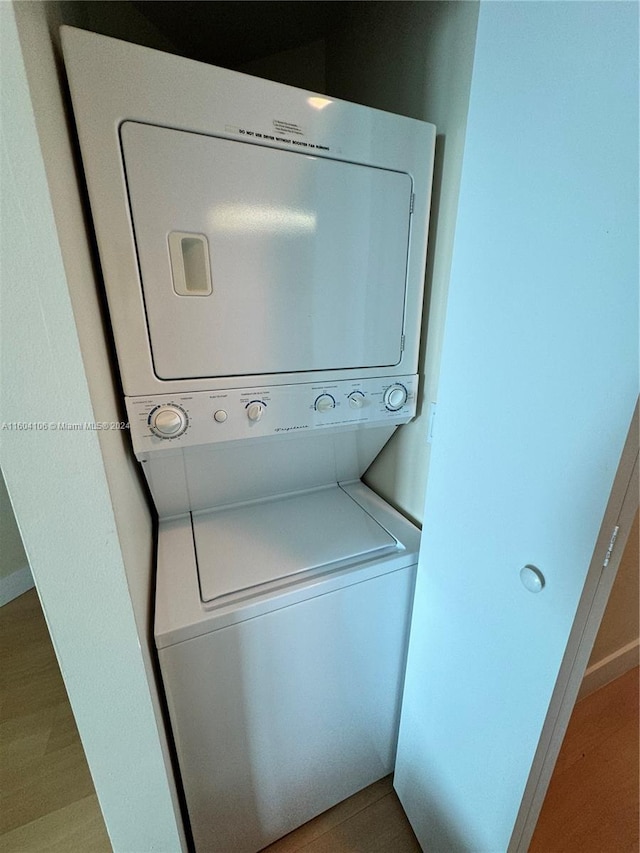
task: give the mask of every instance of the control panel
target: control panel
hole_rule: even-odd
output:
[[[135,452],[142,453],[179,446],[189,446],[285,435],[320,429],[355,428],[361,426],[399,424],[409,421],[416,412],[417,376],[383,378],[247,388],[237,388],[207,392],[130,398],[126,400],[132,438]]]

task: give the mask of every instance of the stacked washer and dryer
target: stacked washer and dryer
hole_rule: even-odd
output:
[[[199,853],[252,853],[393,770],[419,537],[418,530],[359,480],[396,428],[416,414],[418,349],[435,129],[431,125],[64,27],[64,51],[135,455],[142,466],[159,517],[155,626],[156,644],[194,843]]]

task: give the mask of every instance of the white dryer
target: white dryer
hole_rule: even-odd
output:
[[[396,428],[414,417],[417,403],[417,365],[435,127],[65,27],[63,45],[135,454],[142,465],[159,518],[155,637],[191,828],[198,853],[252,853],[393,769],[419,532],[359,480]]]

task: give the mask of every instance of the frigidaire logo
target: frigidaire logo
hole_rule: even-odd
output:
[[[279,428],[281,427],[275,428],[274,432],[279,432],[283,431],[285,432],[304,429],[308,428],[307,424],[303,425],[298,425]]]

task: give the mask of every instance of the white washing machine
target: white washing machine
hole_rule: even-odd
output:
[[[133,442],[159,516],[155,637],[191,828],[198,853],[252,853],[393,769],[419,532],[359,480],[397,427],[414,417],[417,401],[417,361],[435,130],[433,126],[64,27],[63,46]]]
[[[393,770],[419,533],[415,528],[359,482],[198,514],[160,522],[155,634],[196,851],[256,851]]]

